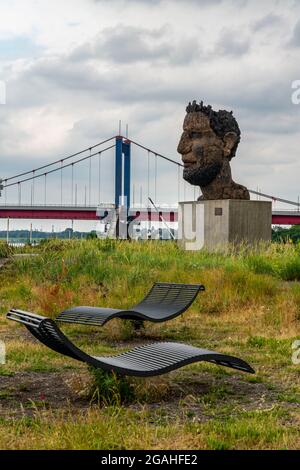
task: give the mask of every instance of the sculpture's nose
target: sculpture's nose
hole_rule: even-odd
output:
[[[182,155],[189,152],[191,147],[188,137],[187,133],[185,132],[183,132],[177,147],[177,152]]]

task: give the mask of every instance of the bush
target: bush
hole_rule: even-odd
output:
[[[91,401],[99,404],[100,405],[109,405],[120,406],[122,403],[130,401],[134,395],[132,387],[127,378],[120,376],[113,372],[107,371],[90,366],[89,370],[92,376],[93,383],[91,390]]]

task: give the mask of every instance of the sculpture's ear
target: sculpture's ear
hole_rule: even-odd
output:
[[[236,144],[238,140],[238,137],[236,133],[234,132],[227,132],[223,138],[224,146],[224,156],[228,159],[231,155],[232,150]]]

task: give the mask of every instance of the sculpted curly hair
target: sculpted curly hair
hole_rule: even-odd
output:
[[[237,141],[233,148],[229,159],[233,158],[236,154],[236,151],[241,138],[241,132],[237,122],[233,115],[233,111],[219,110],[218,112],[214,111],[210,105],[204,106],[202,100],[198,105],[195,100],[191,103],[190,101],[186,109],[186,113],[200,112],[206,115],[209,119],[211,128],[213,129],[217,136],[223,139],[227,133],[232,132],[237,135]]]

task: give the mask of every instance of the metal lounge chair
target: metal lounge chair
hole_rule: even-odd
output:
[[[113,371],[120,375],[143,376],[143,377],[163,374],[194,362],[205,361],[250,373],[255,373],[251,366],[241,359],[232,356],[194,347],[186,344],[170,342],[159,342],[137,347],[127,352],[114,356],[90,356],[77,347],[65,336],[52,319],[16,309],[11,309],[7,315],[8,319],[24,324],[26,327],[38,340],[51,349],[63,355],[79,360],[95,367],[109,371]]]
[[[55,321],[67,323],[75,323],[89,325],[102,326],[108,321],[116,317],[126,319],[157,322],[161,322],[172,319],[186,311],[196,298],[199,292],[205,290],[204,286],[199,284],[195,285],[185,284],[163,283],[158,282],[154,284],[144,299],[139,303],[128,310],[82,306],[68,309],[59,314]]]

